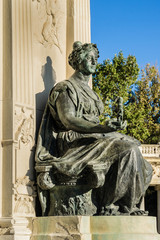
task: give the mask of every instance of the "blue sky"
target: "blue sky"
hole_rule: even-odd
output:
[[[91,12],[91,41],[97,44],[100,54],[99,63],[108,58],[111,59],[121,50],[123,51],[125,58],[130,54],[136,56],[138,64],[141,69],[148,63],[152,65],[158,64],[156,65],[160,68],[160,0],[90,0]]]

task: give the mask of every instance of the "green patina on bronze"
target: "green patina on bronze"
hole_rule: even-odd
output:
[[[118,99],[117,119],[112,119],[108,121],[102,126],[99,122],[99,116],[103,111],[103,105],[100,99],[97,95],[88,85],[90,77],[95,71],[99,52],[95,44],[83,44],[80,42],[75,42],[73,46],[73,50],[69,57],[69,64],[74,68],[75,72],[69,79],[56,84],[56,86],[51,90],[44,113],[39,133],[36,154],[36,166],[39,197],[43,215],[107,215],[132,214],[136,215],[147,214],[139,209],[140,202],[151,180],[152,172],[151,166],[142,156],[138,148],[139,142],[135,139],[117,132],[117,130],[124,129],[128,123],[123,121],[123,98]]]

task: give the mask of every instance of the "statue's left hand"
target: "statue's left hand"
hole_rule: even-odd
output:
[[[108,121],[107,120],[106,125],[107,125],[113,129],[113,131],[124,130],[127,126],[127,121],[117,121],[117,119],[112,119]]]

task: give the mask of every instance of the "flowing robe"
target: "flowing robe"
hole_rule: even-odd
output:
[[[94,176],[98,179],[100,174],[101,183],[98,188],[94,190],[99,207],[99,213],[105,208],[113,204],[118,206],[121,212],[126,213],[132,213],[139,203],[150,183],[152,174],[152,170],[151,166],[142,156],[138,147],[139,142],[133,138],[116,132],[111,132],[106,134],[100,133],[79,133],[71,130],[67,130],[60,120],[56,106],[56,103],[61,93],[65,94],[67,98],[71,100],[75,108],[76,115],[75,117],[81,118],[94,123],[99,123],[99,116],[103,110],[103,104],[99,98],[88,86],[73,79],[71,79],[59,83],[51,90],[42,121],[38,138],[36,154],[36,165],[47,164],[52,164],[58,173],[65,175],[70,178],[79,178],[85,171],[89,169],[89,174]]]

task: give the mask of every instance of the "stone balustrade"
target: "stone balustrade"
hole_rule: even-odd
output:
[[[160,145],[158,144],[142,144],[140,148],[142,153],[143,157],[152,158],[160,158]]]
[[[150,185],[153,186],[159,187],[160,185],[160,145],[158,144],[142,144],[140,147],[141,152],[144,158],[151,163],[153,170],[153,175],[152,180]]]

